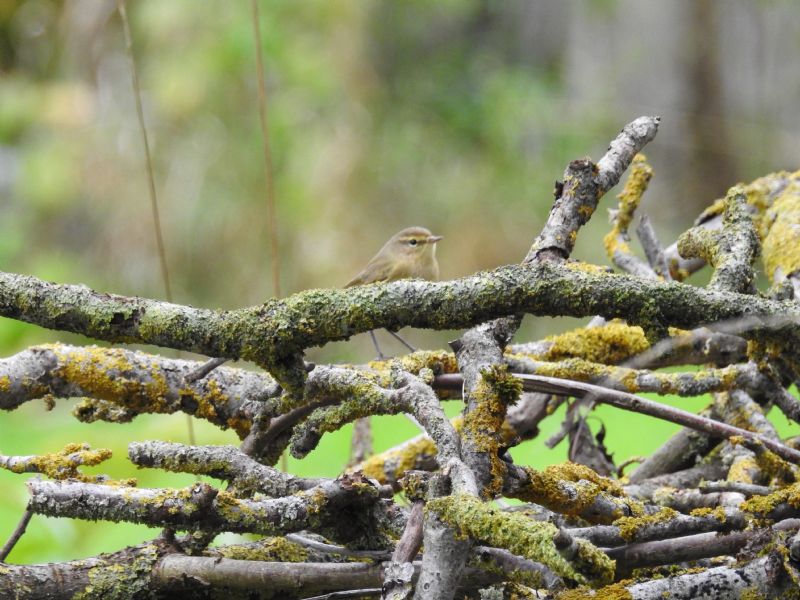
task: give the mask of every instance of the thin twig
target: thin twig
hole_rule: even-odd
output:
[[[334,545],[322,542],[297,533],[290,533],[285,536],[287,540],[300,545],[306,547],[328,554],[336,554],[344,557],[361,558],[377,560],[387,560],[391,555],[389,551],[375,550],[352,550],[343,546]]]
[[[523,374],[515,374],[523,383],[523,388],[527,391],[541,392],[572,396],[581,398],[590,394],[593,400],[623,409],[668,421],[721,438],[739,436],[752,443],[760,443],[786,460],[800,465],[800,452],[765,436],[761,435],[679,409],[648,400],[635,395],[591,384],[563,379]],[[434,383],[435,388],[460,389],[462,376],[454,374],[436,376]]]
[[[0,551],[0,563],[4,562],[16,544],[25,532],[28,525],[33,515],[32,511],[26,509],[12,534]]]
[[[203,378],[213,370],[225,363],[227,359],[216,357],[207,361],[197,368],[188,373],[184,378],[185,383],[192,383]]]
[[[654,228],[647,215],[643,214],[640,219],[636,232],[649,264],[657,274],[666,280],[672,280],[663,250],[658,239]]]
[[[359,589],[333,592],[321,595],[306,598],[302,600],[332,600],[348,598],[357,598],[367,596],[378,596],[382,593],[382,588],[366,588],[364,589]]]

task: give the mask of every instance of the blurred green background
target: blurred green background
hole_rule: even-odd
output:
[[[800,68],[800,9],[793,0],[570,0],[561,2],[454,0],[438,2],[375,0],[269,0],[260,6],[284,293],[341,285],[352,277],[392,233],[407,225],[423,225],[446,237],[438,250],[443,279],[521,260],[548,213],[554,184],[569,160],[587,155],[598,158],[623,124],[642,114],[662,114],[661,132],[646,151],[657,173],[643,204],[664,243],[671,242],[706,204],[735,182],[800,165]],[[113,0],[0,0],[0,269],[122,294],[163,298],[142,150],[120,20]],[[153,158],[174,301],[199,306],[231,308],[258,303],[270,296],[269,248],[250,3],[137,0],[128,6]],[[141,418],[129,425],[79,424],[69,416],[71,402],[62,402],[50,413],[38,402],[0,416],[0,453],[27,454],[55,451],[71,440],[114,449],[114,460],[93,470],[121,477],[133,474],[125,459],[127,442],[142,439],[187,440],[184,416]],[[84,557],[147,539],[157,532],[141,527],[36,518],[9,559],[17,563]],[[653,420],[601,408],[609,446],[618,461],[651,452],[676,428]],[[289,461],[292,472],[311,475],[336,474],[346,461],[349,429],[325,438],[319,449],[302,462]],[[88,343],[87,339],[0,320],[0,356],[46,341]],[[0,472],[0,542],[11,532],[26,502],[25,477]],[[361,362],[373,356],[367,335],[309,352],[310,360]],[[605,264],[600,241],[608,226],[602,208],[580,236],[574,257]],[[538,439],[517,449],[515,460],[540,467],[565,459],[564,446],[549,452]],[[404,419],[377,419],[377,451],[415,434]],[[528,340],[575,325],[571,320],[527,319],[517,339]],[[421,347],[441,347],[459,332],[410,332],[407,337]],[[192,478],[140,471],[141,486],[187,485]],[[196,424],[200,443],[236,443],[233,434]],[[541,440],[558,427],[558,418],[546,420]],[[694,410],[705,400],[675,401]],[[776,419],[784,432],[792,431],[782,417]],[[387,350],[401,351],[384,335]]]

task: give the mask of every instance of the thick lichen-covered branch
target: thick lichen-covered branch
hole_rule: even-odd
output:
[[[130,444],[128,451],[131,462],[141,467],[157,468],[168,471],[210,476],[228,482],[233,485],[237,493],[250,495],[257,492],[272,497],[286,496],[304,490],[310,489],[320,484],[321,480],[300,478],[259,463],[233,446],[191,446],[174,443],[151,441]]]
[[[800,171],[791,172],[781,171],[757,179],[743,186],[749,211],[753,216],[755,225],[764,246],[769,229],[769,219],[764,220],[764,216],[787,189],[796,187],[800,181]],[[674,278],[682,280],[705,265],[706,261],[702,258],[683,259],[679,254],[677,241],[664,251],[670,266],[670,270]],[[714,231],[722,226],[722,216],[725,206],[725,199],[721,198],[714,202],[697,217],[695,226]],[[779,250],[775,257],[791,255],[794,246],[781,243],[787,239],[777,231],[778,235],[774,239],[777,248],[782,248],[786,250]],[[773,278],[774,272],[770,268],[772,251],[762,247],[762,259],[769,277]]]
[[[13,410],[25,402],[39,398],[85,398],[75,408],[75,415],[82,421],[106,420],[125,423],[142,413],[165,414],[183,412],[206,420],[223,429],[233,428],[242,439],[249,431],[253,417],[265,409],[266,400],[279,396],[280,391],[273,379],[267,375],[231,368],[219,368],[212,377],[198,384],[187,385],[183,376],[197,365],[194,361],[172,359],[136,351],[92,346],[80,347],[57,344],[34,346],[0,362],[0,409]]]
[[[575,556],[567,558],[559,552],[559,546],[565,547],[564,533],[559,534],[558,529],[550,523],[533,521],[521,515],[499,511],[475,497],[466,495],[451,495],[428,501],[426,511],[436,514],[441,520],[465,535],[491,546],[507,549],[514,554],[542,563],[558,575],[579,582],[610,582],[613,577],[613,563],[600,551],[589,543],[582,540],[577,541],[578,549]]]
[[[265,500],[244,499],[201,483],[185,489],[142,489],[65,481],[53,482],[32,480],[28,482],[30,494],[29,509],[38,514],[93,520],[123,521],[190,531],[249,533],[276,535],[307,529],[348,544],[375,548],[384,546],[389,542],[378,525],[388,526],[387,506],[379,499],[378,489],[359,476],[347,476],[338,480],[324,482],[313,488],[280,498]],[[370,514],[372,518],[355,520],[355,514],[362,510]]]
[[[608,388],[633,393],[649,392],[682,396],[697,396],[714,391],[726,390],[736,387],[751,389],[767,386],[767,377],[761,374],[754,363],[732,365],[719,369],[709,369],[691,372],[660,372],[599,364],[579,359],[567,359],[557,362],[546,362],[531,360],[523,355],[507,355],[507,363],[513,372],[596,383]]]
[[[29,277],[7,274],[0,275],[0,315],[113,341],[147,343],[253,360],[264,366],[294,390],[306,379],[306,366],[287,360],[307,347],[347,338],[356,333],[382,327],[410,326],[441,329],[470,326],[497,316],[526,312],[537,315],[592,316],[598,314],[608,318],[624,317],[630,324],[684,328],[744,316],[778,316],[800,323],[800,310],[794,304],[688,286],[673,282],[644,281],[640,278],[583,271],[544,262],[524,265],[514,265],[448,282],[428,282],[409,280],[337,290],[310,290],[282,300],[271,300],[263,306],[233,311],[210,311],[145,300],[98,294],[84,287],[51,284]],[[786,343],[798,342],[798,325],[784,326],[781,337]]]
[[[621,517],[632,516],[640,516],[645,511],[642,503],[626,496],[619,485],[612,480],[602,477],[586,466],[573,463],[566,463],[561,465],[554,465],[540,471],[527,467],[514,466],[509,468],[503,491],[504,495],[526,501],[536,503],[565,515],[576,516],[593,523],[610,523]]]
[[[702,258],[715,268],[710,284],[711,288],[750,293],[754,291],[754,273],[751,264],[760,251],[760,243],[751,217],[746,210],[746,195],[743,186],[736,186],[729,191],[726,200],[721,230],[710,230],[699,227],[691,229],[683,234],[678,241],[678,250],[684,258]]]

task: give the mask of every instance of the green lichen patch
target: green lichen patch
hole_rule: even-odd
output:
[[[226,558],[241,560],[247,560],[277,562],[305,562],[308,558],[308,551],[302,546],[290,541],[283,537],[268,537],[251,544],[220,546],[215,549],[218,554]]]
[[[132,598],[142,598],[150,596],[150,581],[153,569],[161,554],[156,546],[151,544],[136,549],[135,557],[124,564],[118,563],[109,563],[91,569],[88,574],[90,584],[83,591],[73,596],[73,600],[128,600]]]
[[[758,516],[767,517],[774,510],[776,506],[783,503],[787,503],[795,508],[800,508],[800,483],[795,483],[766,496],[753,496],[740,505],[740,509]]]
[[[689,512],[690,516],[703,517],[712,517],[721,523],[725,523],[727,520],[727,515],[723,506],[719,506],[713,509],[711,508],[703,507],[694,509]]]
[[[562,514],[590,519],[587,510],[593,505],[599,494],[604,494],[606,500],[615,504],[617,508],[614,515],[592,515],[591,520],[608,524],[621,516],[632,515],[636,516],[644,513],[643,505],[638,501],[627,497],[617,482],[601,476],[586,466],[568,462],[560,465],[553,465],[540,472],[527,466],[525,469],[528,475],[528,485],[514,496],[519,499],[543,505]]]
[[[765,213],[761,222],[760,233],[763,239],[762,252],[764,267],[771,281],[776,282],[776,277],[781,278],[790,276],[800,270],[800,182],[795,181],[777,198],[773,204]]]
[[[536,589],[542,588],[546,585],[542,574],[534,571],[518,569],[510,570],[500,568],[491,558],[482,556],[478,554],[468,562],[470,565],[480,569],[485,572],[496,576],[507,581]]]
[[[618,582],[602,588],[595,590],[585,587],[562,591],[556,596],[556,600],[633,600],[633,596],[626,586],[626,582]]]
[[[648,164],[644,155],[640,153],[635,156],[630,167],[630,173],[622,191],[618,196],[619,204],[614,218],[612,230],[604,238],[603,243],[609,258],[614,259],[615,253],[631,254],[631,250],[628,244],[628,230],[636,210],[653,174],[652,167]]]
[[[501,511],[473,496],[460,494],[433,499],[426,504],[426,512],[432,512],[460,534],[490,546],[508,549],[513,553],[544,564],[559,575],[580,583],[601,583],[613,580],[615,563],[599,550],[595,553],[590,547],[579,549],[579,567],[565,559],[558,551],[553,541],[559,530],[551,523],[535,521],[518,514]]]
[[[494,365],[481,372],[481,377],[472,392],[474,403],[473,409],[467,412],[464,421],[464,430],[469,444],[474,452],[483,453],[488,457],[491,477],[483,491],[485,498],[492,498],[501,492],[506,469],[505,463],[499,456],[500,445],[503,441],[503,426],[508,406],[516,402],[522,391],[522,382],[509,372],[507,365]]]
[[[89,483],[103,481],[105,477],[85,475],[78,470],[80,466],[95,466],[111,458],[112,454],[110,449],[100,449],[92,450],[87,443],[70,443],[58,452],[36,456],[24,461],[20,461],[5,468],[15,473],[28,473],[32,472],[44,474],[55,480],[75,479]]]
[[[678,511],[670,508],[663,508],[654,514],[631,517],[622,517],[613,522],[619,529],[621,537],[627,541],[632,541],[642,528],[671,520],[679,515]]]
[[[649,348],[649,344],[641,327],[635,326],[630,326],[619,321],[612,321],[600,327],[590,328],[580,328],[554,336],[546,337],[545,341],[550,343],[549,349],[534,358],[541,360],[556,361],[568,358],[581,358],[595,363],[612,364],[618,363]]]

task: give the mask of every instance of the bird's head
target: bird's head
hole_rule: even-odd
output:
[[[408,259],[428,257],[434,258],[435,254],[436,243],[442,239],[442,236],[433,235],[428,229],[421,227],[409,227],[399,232],[392,237],[386,245],[388,250],[391,255]]]

